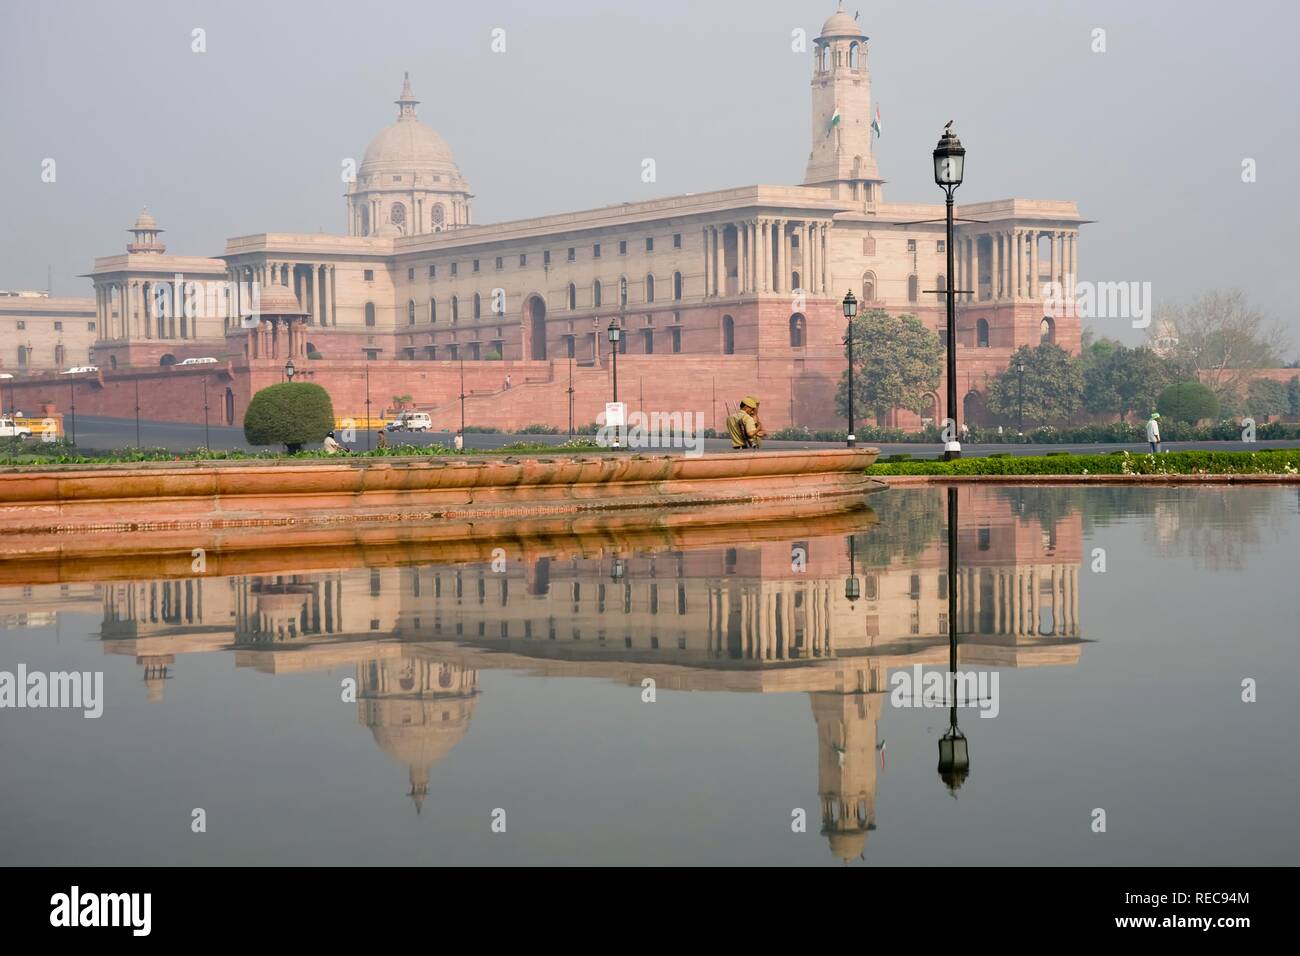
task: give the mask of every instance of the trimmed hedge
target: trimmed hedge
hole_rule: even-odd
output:
[[[871,476],[942,475],[971,476],[1059,475],[1182,474],[1300,474],[1300,448],[1251,452],[1188,451],[1153,454],[1133,454],[1126,451],[1089,455],[1052,454],[1045,456],[966,458],[949,461],[936,460],[877,463],[866,470]]]
[[[304,382],[275,384],[259,391],[253,397],[245,413],[243,426],[246,440],[253,445],[283,444],[291,454],[300,451],[303,445],[319,443],[335,428],[332,404],[328,392],[320,385]]]

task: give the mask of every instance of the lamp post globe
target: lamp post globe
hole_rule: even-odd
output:
[[[849,290],[841,303],[846,321],[846,331],[845,340],[847,347],[848,374],[847,411],[848,415],[847,448],[855,448],[856,440],[855,434],[854,391],[853,329],[852,325],[857,312],[857,301],[852,290]]]
[[[964,157],[966,152],[959,139],[949,125],[945,129],[938,144],[933,152],[934,171],[936,184],[946,189],[960,187],[964,177]]]
[[[296,373],[296,368],[293,362],[292,358],[290,358],[285,365],[284,370],[286,381],[291,383]]]

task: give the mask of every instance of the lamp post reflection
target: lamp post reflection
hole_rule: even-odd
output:
[[[949,663],[947,685],[950,708],[948,729],[939,741],[939,756],[938,773],[954,797],[969,775],[969,755],[967,739],[958,727],[957,710],[957,545],[958,512],[957,487],[951,486],[947,489],[948,535],[947,559]]]

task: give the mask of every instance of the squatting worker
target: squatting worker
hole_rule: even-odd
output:
[[[739,410],[727,418],[726,425],[734,449],[748,448],[759,449],[765,434],[758,416],[759,400],[752,396],[745,396],[740,403]]]
[[[341,447],[335,437],[334,432],[329,432],[324,440],[324,450],[331,455],[338,453]]]

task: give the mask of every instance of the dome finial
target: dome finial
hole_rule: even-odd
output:
[[[398,100],[394,101],[399,107],[399,119],[415,117],[415,108],[419,101],[414,97],[410,81],[409,70],[404,75],[404,80],[402,90]]]

